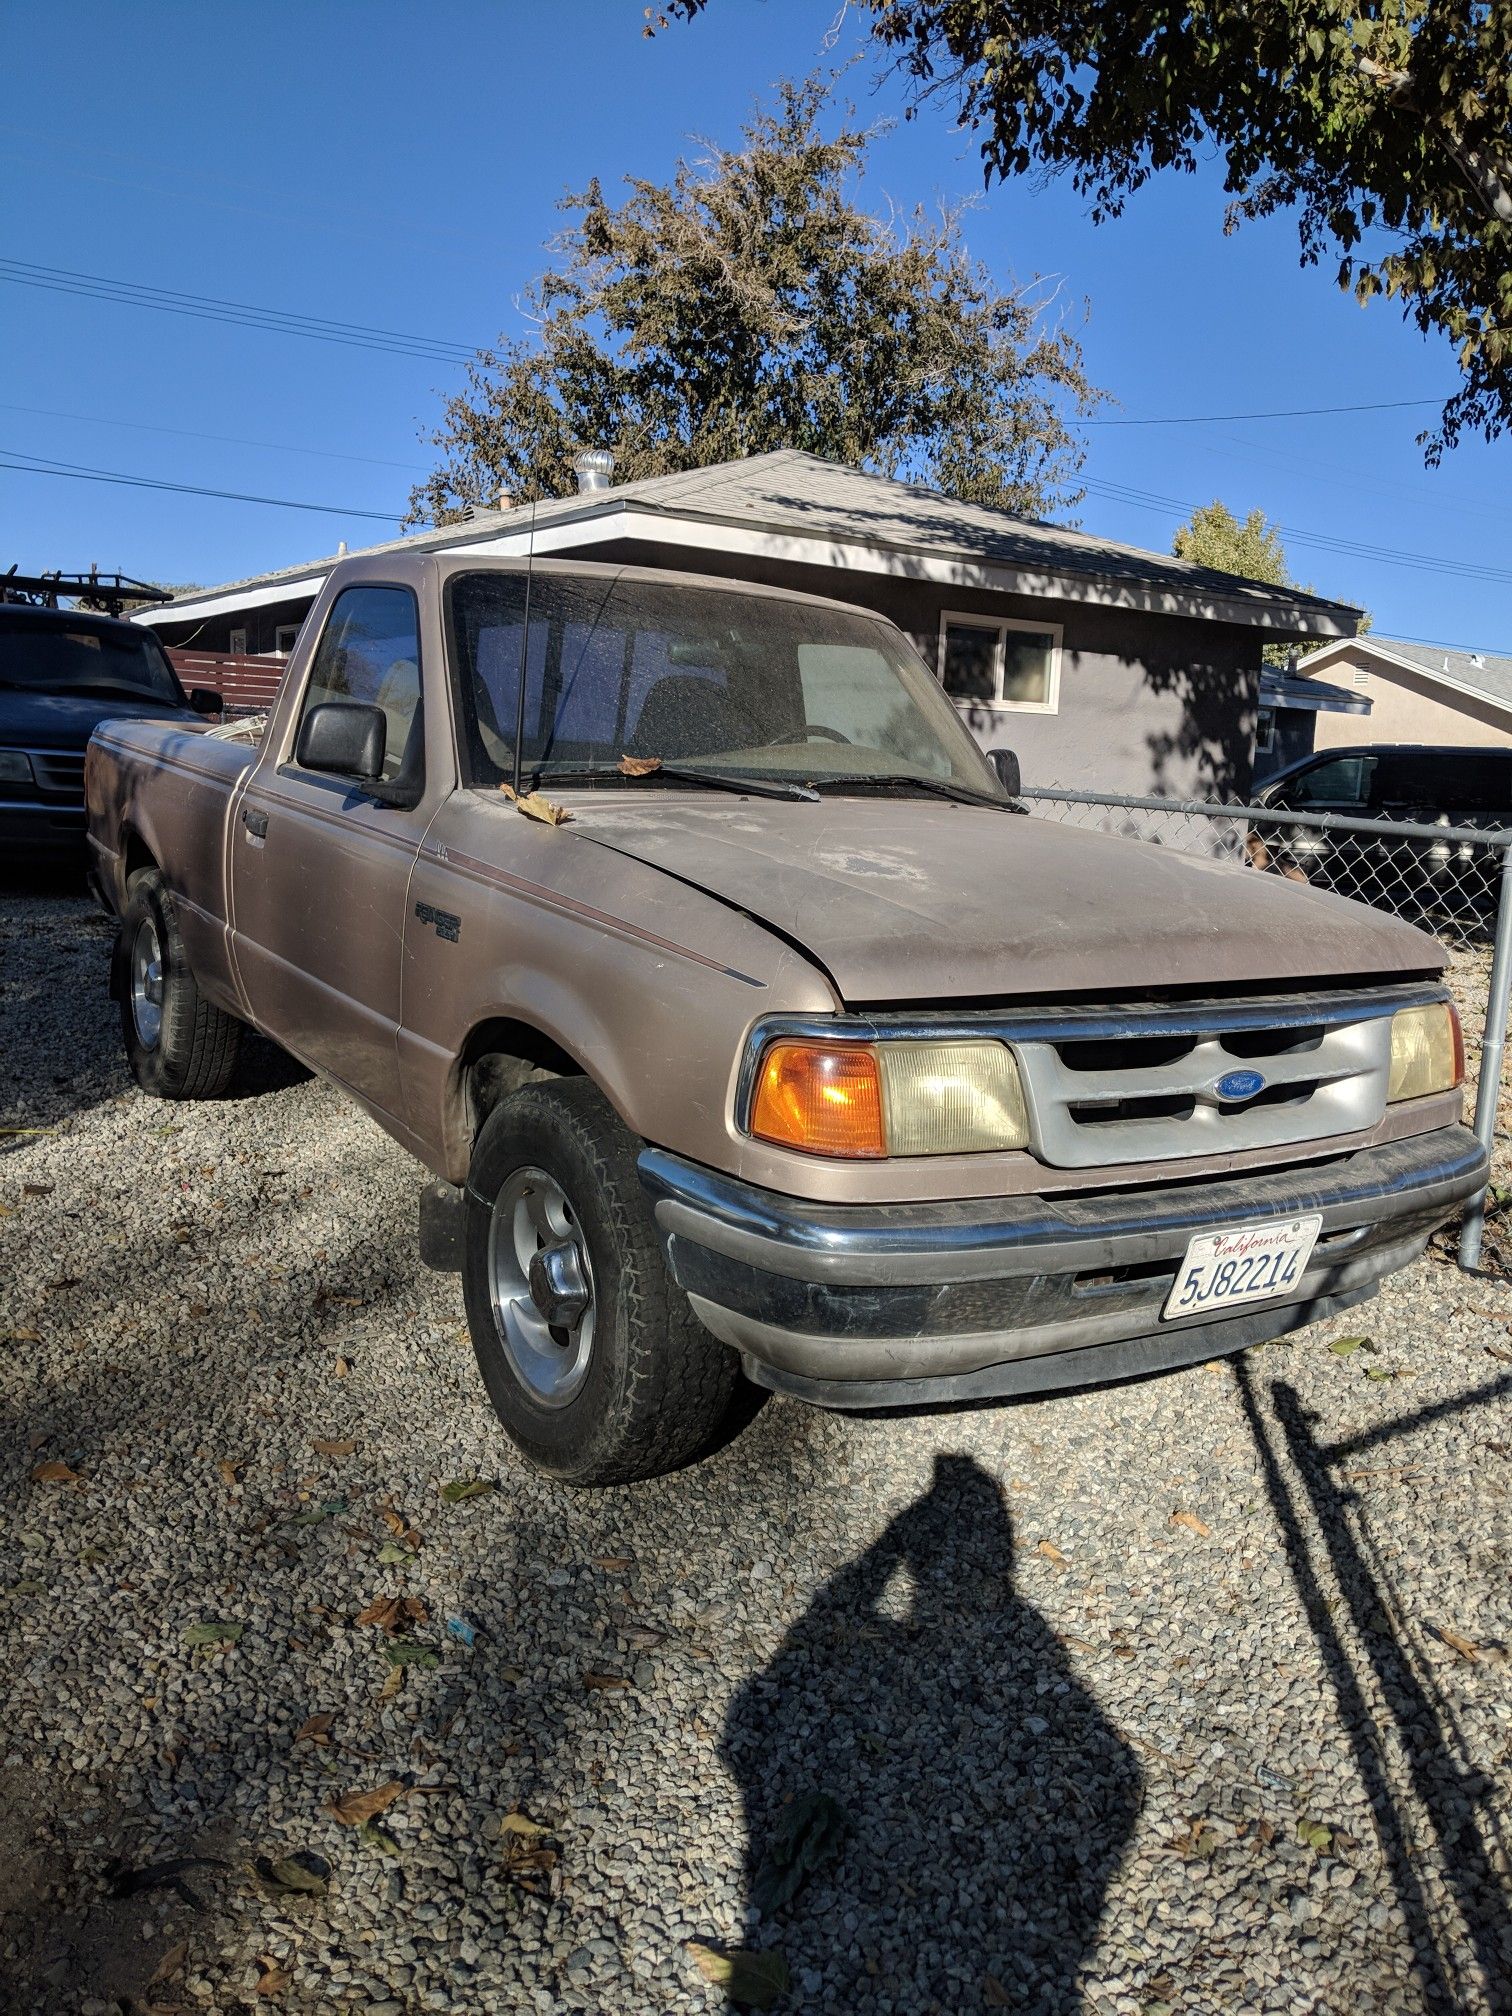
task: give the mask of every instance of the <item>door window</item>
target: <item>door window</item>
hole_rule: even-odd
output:
[[[1367,803],[1375,759],[1371,756],[1352,754],[1330,759],[1293,778],[1286,788],[1286,802],[1298,807],[1333,805],[1363,806]]]
[[[382,778],[386,781],[418,774],[423,762],[418,611],[414,595],[409,589],[381,586],[353,586],[337,597],[323,632],[306,689],[301,719],[315,706],[331,702],[354,702],[379,708],[386,718],[386,734]]]

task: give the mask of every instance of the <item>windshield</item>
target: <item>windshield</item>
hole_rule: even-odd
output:
[[[1001,786],[925,665],[892,627],[869,615],[711,587],[536,572],[531,584],[522,770],[543,780],[586,772],[613,776],[622,756],[738,776],[836,783],[851,779],[934,780],[1002,800]],[[454,660],[474,786],[493,789],[511,775],[526,588],[525,573],[501,571],[454,576],[449,589]]]
[[[149,633],[122,625],[70,622],[67,614],[11,608],[0,610],[0,685],[48,693],[113,692],[148,697],[174,705],[184,705],[183,693],[158,641]]]

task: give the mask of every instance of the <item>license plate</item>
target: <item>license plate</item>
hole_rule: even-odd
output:
[[[1190,1241],[1162,1314],[1165,1319],[1185,1317],[1219,1308],[1276,1298],[1298,1287],[1322,1227],[1321,1213],[1289,1220],[1274,1220],[1195,1235]]]

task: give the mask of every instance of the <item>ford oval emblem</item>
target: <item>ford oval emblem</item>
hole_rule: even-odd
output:
[[[1229,1072],[1217,1080],[1214,1088],[1219,1098],[1225,1101],[1238,1101],[1252,1098],[1264,1088],[1267,1081],[1261,1072],[1250,1069],[1242,1069]]]

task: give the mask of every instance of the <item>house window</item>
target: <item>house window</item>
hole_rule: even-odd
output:
[[[1256,748],[1257,753],[1264,754],[1272,753],[1275,745],[1275,730],[1276,726],[1274,710],[1267,708],[1259,710],[1257,727]]]
[[[230,656],[246,656],[248,649],[248,631],[244,628],[234,628],[229,631],[229,640],[228,645]]]
[[[1058,707],[1062,626],[946,613],[941,618],[937,671],[946,692],[959,704],[1052,714]]]
[[[286,656],[292,653],[299,634],[300,624],[276,626],[274,648],[276,653]]]

